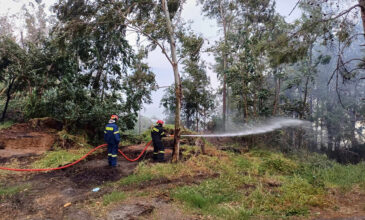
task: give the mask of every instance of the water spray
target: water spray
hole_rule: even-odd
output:
[[[275,130],[287,127],[308,127],[310,126],[310,122],[302,120],[295,119],[281,118],[272,118],[274,119],[266,120],[266,121],[253,124],[247,125],[238,131],[221,133],[211,134],[186,135],[182,135],[180,136],[189,137],[225,137],[244,136],[257,134],[261,134],[274,131]]]

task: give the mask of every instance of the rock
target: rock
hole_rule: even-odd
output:
[[[153,211],[154,207],[140,204],[130,204],[126,205],[122,205],[116,208],[109,212],[109,214],[107,216],[107,220],[122,220],[135,219],[139,216],[149,214]]]
[[[83,210],[78,209],[74,208],[72,209],[68,209],[70,210],[66,211],[62,219],[69,220],[90,220],[94,219],[89,213]]]
[[[65,195],[71,196],[75,194],[77,192],[72,188],[70,187],[65,189],[61,192],[64,196]]]

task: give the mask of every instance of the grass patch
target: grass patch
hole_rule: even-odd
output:
[[[151,167],[151,166],[144,162],[140,162],[142,163],[139,163],[134,173],[135,174],[133,174],[121,179],[118,183],[120,185],[125,186],[134,185],[138,185],[142,183],[150,181],[159,177],[160,176],[152,172]]]
[[[232,201],[238,198],[236,193],[234,191],[234,187],[230,187],[230,183],[222,179],[218,178],[218,179],[209,180],[205,181],[197,186],[189,187],[191,186],[186,186],[178,188],[177,190],[173,192],[173,197],[183,202],[189,206],[189,207],[194,208],[200,209],[207,213],[211,212],[215,205],[225,202]]]
[[[170,196],[184,206],[188,212],[192,212],[210,219],[248,219],[257,217],[270,219],[281,218],[291,218],[295,216],[308,216],[313,207],[325,208],[335,205],[330,196],[330,188],[343,187],[350,189],[356,185],[365,186],[365,163],[344,166],[332,161],[321,155],[315,154],[307,154],[301,158],[289,157],[273,151],[255,150],[242,154],[236,154],[227,152],[221,153],[214,150],[214,154],[191,156],[195,154],[196,148],[189,146],[182,146],[187,160],[176,163],[149,164],[142,162],[138,166],[134,174],[120,180],[117,184],[136,186],[155,179],[184,180],[184,178],[207,177],[215,175],[213,179],[207,179],[196,185],[179,186],[170,190]]]
[[[12,121],[4,121],[6,122],[1,122],[0,125],[0,130],[5,129],[10,127],[15,123]]]
[[[103,196],[103,205],[106,206],[112,203],[117,202],[123,201],[123,200],[127,198],[126,194],[123,192],[112,192]]]
[[[75,161],[80,158],[84,155],[90,150],[86,148],[82,148],[80,149],[75,150],[71,150],[65,151],[67,150],[62,150],[50,151],[45,153],[44,157],[39,160],[36,161],[32,164],[32,168],[40,169],[43,168],[52,168],[64,165]]]
[[[308,182],[315,186],[319,186],[331,188],[340,188],[344,190],[350,190],[354,185],[359,184],[365,184],[365,164],[364,162],[354,165],[353,164],[347,165],[342,165],[334,161],[329,160],[325,155],[313,154],[307,158],[309,162],[301,162],[297,174],[304,178],[308,180]]]
[[[277,156],[273,158],[269,158],[265,159],[263,163],[260,164],[259,169],[259,173],[263,174],[267,172],[272,175],[273,174],[277,174],[288,175],[294,173],[298,167],[294,162],[288,159],[287,159],[280,155],[277,155]]]
[[[358,184],[365,183],[365,163],[363,162],[356,165],[341,165],[336,163],[333,167],[319,171],[318,174],[319,178],[320,178],[326,183],[330,186],[339,187],[344,189],[348,189],[352,187],[354,184]]]
[[[311,207],[327,207],[330,203],[326,196],[327,190],[321,182],[315,179],[308,178],[309,174],[312,176],[314,170],[318,169],[318,171],[324,167],[328,169],[334,169],[332,162],[322,161],[323,158],[312,158],[318,161],[312,167],[302,162],[286,158],[283,154],[258,150],[241,155],[227,153],[225,158],[218,158],[213,156],[208,159],[204,158],[204,155],[191,158],[184,164],[188,164],[194,161],[199,161],[200,168],[213,169],[221,174],[219,178],[207,180],[198,185],[192,186],[183,186],[172,190],[171,194],[173,198],[179,201],[195,213],[200,214],[214,218],[231,219],[248,219],[255,216],[271,218],[287,218],[291,216],[305,216],[309,214]],[[365,169],[360,167],[358,172]],[[360,176],[358,182],[363,180]]]
[[[0,187],[0,199],[7,198],[11,197],[21,192],[30,188],[30,184],[26,184],[24,185],[16,186],[4,187]]]

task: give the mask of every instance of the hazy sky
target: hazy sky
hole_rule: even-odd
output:
[[[220,34],[216,25],[216,21],[205,18],[201,15],[201,11],[200,6],[197,6],[195,0],[187,0],[182,13],[182,16],[185,21],[192,21],[191,28],[197,33],[202,34],[204,38],[212,44],[219,39]],[[160,49],[157,49],[151,53],[147,60],[153,71],[156,75],[156,81],[159,86],[168,86],[174,83],[172,68],[165,57],[161,53]],[[143,110],[141,111],[142,115],[150,116],[155,116],[158,118],[163,118],[163,109],[160,105],[160,101],[163,95],[163,89],[160,89],[152,94],[153,104],[145,105]],[[277,10],[281,15],[285,17],[286,21],[291,22],[300,16],[300,11],[298,8],[289,16],[290,11],[292,10],[297,1],[298,0],[277,0],[276,7]],[[0,15],[16,13],[20,11],[23,4],[28,4],[32,1],[24,0],[0,0]],[[211,80],[212,87],[217,89],[219,83],[215,74],[212,70],[208,68],[207,72]],[[202,58],[206,63],[209,68],[214,62],[214,56],[207,54],[203,54]],[[47,7],[51,6],[57,0],[43,0],[43,3],[46,3]]]

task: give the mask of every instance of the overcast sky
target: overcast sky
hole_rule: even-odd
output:
[[[205,18],[201,15],[201,10],[200,6],[197,6],[195,0],[187,0],[182,13],[182,18],[186,21],[192,21],[191,28],[197,33],[199,33],[212,44],[215,41],[219,39],[219,30],[216,24],[216,21]],[[147,61],[156,75],[156,81],[159,86],[168,86],[174,83],[172,68],[165,57],[161,53],[160,49],[155,49],[149,56]],[[160,105],[160,101],[163,95],[163,89],[160,89],[152,94],[153,104],[145,105],[141,113],[141,114],[149,117],[156,116],[156,118],[164,118],[163,109]],[[296,4],[297,0],[277,0],[276,7],[277,11],[283,16],[284,16],[287,22],[291,22],[300,16],[300,11],[298,8],[289,16],[290,12]],[[0,0],[0,15],[10,14],[14,14],[20,11],[23,4],[29,4],[30,1],[26,0]],[[216,89],[219,85],[216,75],[211,69],[207,68],[207,72],[211,80],[212,87]],[[207,54],[203,54],[202,58],[206,63],[209,68],[214,62],[214,56]],[[57,0],[42,0],[46,4],[48,9]]]

